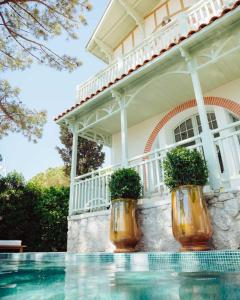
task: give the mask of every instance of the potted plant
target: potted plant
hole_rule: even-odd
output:
[[[164,179],[165,183],[171,191],[172,195],[172,228],[175,239],[180,242],[182,246],[181,251],[200,251],[209,250],[210,248],[208,243],[212,235],[212,230],[207,208],[203,193],[203,186],[207,183],[208,177],[208,171],[205,161],[202,156],[198,151],[189,149],[182,147],[178,147],[167,153],[164,163]]]
[[[137,222],[136,213],[136,207],[137,201],[141,195],[142,190],[141,181],[139,174],[133,169],[129,168],[125,168],[116,170],[112,175],[109,183],[109,187],[111,195],[112,203],[111,215],[110,228],[110,239],[116,247],[115,253],[134,252],[136,245],[140,239],[141,233]]]

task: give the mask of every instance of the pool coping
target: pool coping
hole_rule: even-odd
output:
[[[54,262],[62,264],[67,268],[80,263],[92,263],[100,265],[109,264],[114,264],[119,271],[124,271],[125,267],[130,271],[160,271],[183,272],[240,272],[240,251],[225,250],[221,251],[192,252],[186,252],[182,253],[178,252],[138,252],[129,254],[121,253],[117,254],[109,253],[69,253],[65,252],[57,253],[15,253],[0,253],[0,260],[6,264],[14,263],[18,264],[31,262],[38,263],[54,263]]]

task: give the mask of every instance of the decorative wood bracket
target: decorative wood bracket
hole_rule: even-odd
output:
[[[127,0],[118,0],[119,2],[123,7],[128,15],[129,15],[133,18],[136,23],[141,29],[145,36],[145,32],[144,19],[130,4]]]
[[[113,58],[113,49],[104,43],[104,42],[97,38],[94,39],[94,40],[102,52],[104,53],[108,60],[108,62],[111,62]]]

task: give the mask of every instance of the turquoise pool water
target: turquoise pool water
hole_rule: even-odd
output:
[[[46,253],[24,254],[0,254],[0,299],[9,300],[41,300],[54,299],[75,300],[80,299],[113,300],[148,300],[152,299],[175,300],[240,300],[240,252],[225,252],[173,253],[147,253],[125,254],[94,254],[90,255],[72,254],[50,254]]]

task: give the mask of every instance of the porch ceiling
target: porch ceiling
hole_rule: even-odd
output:
[[[128,127],[133,126],[149,118],[162,113],[166,113],[176,106],[186,101],[195,98],[190,74],[178,73],[177,69],[175,74],[171,70],[169,74],[158,75],[159,70],[155,70],[155,75],[151,74],[152,78],[148,82],[146,78],[144,85],[141,80],[137,84],[130,87],[129,92],[132,97],[127,108],[128,123]],[[203,91],[205,94],[216,88],[240,77],[240,51],[236,51],[227,56],[221,58],[221,60],[217,60],[213,63],[207,64],[199,69],[199,74]],[[120,118],[118,113],[96,125],[96,127],[111,134],[114,134],[120,131]]]

